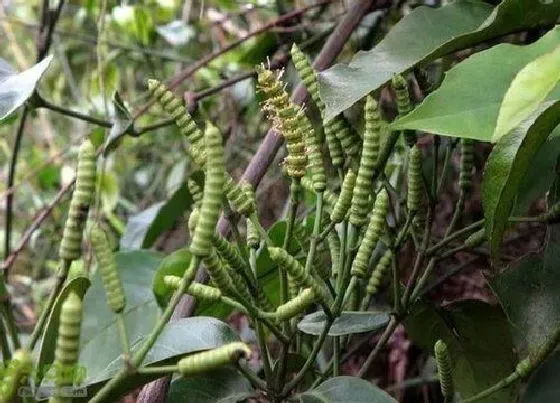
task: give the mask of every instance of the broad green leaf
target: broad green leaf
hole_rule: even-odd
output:
[[[167,403],[214,403],[218,402],[223,403],[233,403],[244,401],[256,393],[246,378],[232,367],[225,367],[218,370],[185,378],[178,378],[171,383],[167,399]]]
[[[398,23],[375,48],[367,52],[359,52],[347,66],[339,64],[320,74],[321,94],[327,107],[326,117],[330,119],[346,109],[372,91],[376,90],[396,74],[406,71],[418,64],[433,60],[450,53],[510,32],[514,32],[537,25],[553,25],[560,14],[560,0],[554,0],[546,2],[531,0],[505,0],[493,10],[489,5],[478,1],[459,0],[437,9],[422,7],[417,8]]]
[[[533,44],[521,46],[508,44],[501,44],[473,55],[447,72],[443,84],[409,114],[395,121],[391,126],[396,129],[416,129],[447,136],[469,138],[484,141],[492,141],[501,103],[512,81],[523,67],[536,58],[553,50],[560,44],[560,26],[549,32]],[[549,97],[553,99],[560,97],[560,87],[557,87]]]
[[[167,42],[173,46],[182,46],[187,44],[195,35],[195,30],[191,26],[180,20],[175,20],[165,25],[156,27],[157,33],[161,35]]]
[[[6,118],[22,105],[25,101],[31,97],[38,82],[52,61],[53,56],[49,55],[41,61],[30,68],[20,73],[15,72],[8,63],[0,58],[0,121]]]
[[[164,258],[158,267],[153,279],[153,284],[152,286],[155,298],[161,307],[165,307],[169,302],[174,291],[166,286],[163,280],[165,276],[172,275],[182,277],[185,271],[189,266],[191,258],[191,254],[188,248],[184,248],[176,251]]]
[[[314,403],[318,402],[329,403],[345,403],[349,402],[356,403],[396,403],[396,401],[384,391],[378,387],[367,381],[356,377],[344,376],[332,378],[324,382],[315,388],[298,395],[299,401],[303,403]]]
[[[113,108],[112,113],[112,124],[110,132],[105,142],[103,153],[106,156],[116,148],[123,136],[134,132],[134,125],[132,117],[126,106],[117,91],[114,91],[112,99],[112,104]]]
[[[144,361],[143,365],[148,365],[165,362],[167,365],[185,355],[194,352],[216,348],[228,343],[239,341],[237,334],[225,323],[210,317],[198,316],[179,319],[168,323],[149,352]],[[125,365],[120,354],[115,356],[102,371],[95,373],[88,372],[86,384],[97,383],[108,379]],[[131,349],[132,354],[140,348],[145,337],[136,340]]]
[[[507,226],[509,217],[513,207],[515,198],[518,193],[520,185],[528,168],[539,149],[553,130],[560,122],[560,100],[558,102],[541,106],[538,111],[525,121],[508,135],[503,137],[494,148],[488,159],[484,173],[481,193],[485,219],[485,228],[490,250],[491,256],[495,256]]]
[[[176,190],[169,200],[157,203],[142,211],[130,217],[127,223],[126,229],[120,242],[121,249],[128,250],[151,247],[156,240],[163,232],[172,227],[178,218],[182,216],[185,211],[189,209],[193,202],[192,197],[185,183],[180,188]]]
[[[500,309],[480,301],[468,300],[450,304],[443,309],[427,304],[417,304],[405,321],[406,330],[413,341],[428,352],[432,352],[435,343],[439,338],[447,343],[453,364],[453,378],[456,389],[464,399],[484,390],[511,373],[515,367],[516,359],[507,319]],[[516,398],[516,385],[512,385],[479,402],[484,403],[507,403],[514,402]]]
[[[41,371],[47,371],[49,366],[54,360],[54,354],[58,332],[60,311],[62,304],[70,293],[73,292],[83,298],[87,291],[90,285],[89,279],[82,277],[76,277],[69,281],[63,288],[57,298],[47,320],[41,340],[39,351],[39,357],[37,363],[37,367],[40,371],[36,380],[38,386],[43,378]]]
[[[389,322],[390,316],[387,312],[343,312],[340,316],[336,318],[328,333],[329,336],[339,336],[357,333],[362,333],[381,330]],[[299,330],[306,334],[319,335],[322,333],[326,320],[326,315],[321,311],[304,316],[297,326]]]
[[[544,362],[530,378],[525,392],[521,401],[523,403],[552,403],[557,402],[560,395],[560,351],[556,351],[551,357]]]
[[[111,364],[122,352],[115,316],[112,311],[108,308],[105,296],[105,291],[98,272],[92,277],[92,284],[84,300],[84,310],[80,344],[80,363],[87,367],[87,383],[101,380]],[[153,276],[162,259],[162,255],[157,252],[141,251],[119,252],[115,254],[119,275],[123,285],[126,298],[126,307],[124,313],[130,343],[134,344],[152,329],[159,314],[159,309],[151,291],[151,285]]]
[[[544,54],[524,67],[516,76],[507,91],[501,105],[495,130],[492,140],[492,142],[497,142],[501,137],[509,132],[519,124],[533,112],[546,98],[549,94],[557,85],[560,80],[560,44],[554,51]]]

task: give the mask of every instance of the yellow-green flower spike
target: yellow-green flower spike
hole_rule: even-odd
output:
[[[72,261],[80,258],[83,232],[89,209],[94,199],[96,182],[96,155],[95,148],[89,139],[85,139],[81,145],[78,157],[78,163],[75,189],[73,193],[69,209],[68,217],[64,227],[59,253],[60,258],[67,261]]]
[[[311,98],[321,113],[322,115],[325,109],[325,105],[320,96],[319,87],[316,73],[308,59],[294,42],[291,49],[292,60],[299,76],[306,88]]]
[[[350,207],[352,199],[352,195],[353,191],[356,181],[356,175],[352,169],[349,169],[344,178],[341,187],[341,192],[332,210],[330,218],[332,222],[337,223],[341,222],[345,217]]]
[[[397,107],[399,116],[403,116],[409,113],[413,108],[408,87],[408,83],[404,77],[400,75],[396,75],[392,80],[392,84],[396,94],[397,98]],[[416,143],[417,138],[415,132],[412,130],[405,130],[404,135],[408,146],[411,147]]]
[[[15,351],[12,358],[2,372],[3,377],[0,381],[0,403],[8,403],[14,401],[14,399],[19,387],[23,385],[23,381],[33,372],[33,363],[31,354],[26,350],[20,350]]]
[[[358,227],[363,225],[366,221],[370,206],[369,198],[371,193],[373,175],[377,162],[379,150],[379,142],[381,126],[381,118],[378,111],[377,103],[372,96],[368,96],[366,102],[364,114],[365,116],[365,125],[363,145],[356,183],[354,187],[349,219],[352,224]]]
[[[114,313],[119,313],[123,311],[125,307],[125,297],[121,281],[118,273],[116,261],[106,236],[103,230],[96,226],[92,228],[90,235],[91,244],[98,263],[98,268],[105,291],[108,305]]]
[[[393,257],[392,251],[389,249],[387,249],[383,256],[380,259],[378,263],[372,272],[371,276],[368,282],[366,289],[368,295],[373,296],[377,294],[380,285],[388,269],[391,264]]]
[[[187,293],[191,295],[195,298],[209,302],[215,302],[219,301],[222,296],[221,290],[215,287],[208,286],[200,283],[193,282],[188,286]],[[168,287],[175,290],[179,288],[182,282],[182,278],[178,276],[166,275],[168,276],[164,276],[164,284]]]
[[[473,140],[467,139],[461,139],[461,148],[460,171],[460,178],[459,176],[460,189],[465,193],[469,192],[472,187],[473,174],[474,158],[474,145]]]
[[[239,342],[235,342],[210,350],[192,354],[180,360],[177,365],[179,373],[184,376],[189,376],[204,372],[212,371],[226,365],[235,363],[241,359],[249,359],[251,355],[251,350],[245,343]]]
[[[313,185],[313,190],[316,192],[323,192],[326,188],[326,177],[324,163],[320,145],[317,135],[309,119],[302,113],[298,115],[301,119],[301,124],[304,129],[308,160],[308,167],[310,172]]]
[[[451,360],[446,343],[439,339],[435,344],[434,349],[435,356],[437,364],[438,374],[442,394],[446,400],[446,402],[451,402],[453,397],[454,392],[454,388],[452,374],[452,367]]]
[[[351,275],[363,278],[366,276],[369,260],[385,226],[386,217],[388,210],[389,200],[388,195],[385,189],[382,189],[377,196],[372,214],[367,228],[357,252],[351,268]]]
[[[225,155],[222,143],[222,137],[218,129],[209,123],[205,133],[205,140],[206,152],[209,158],[212,163],[207,165],[203,196],[200,211],[200,215],[193,236],[190,249],[194,255],[202,257],[209,256],[212,248],[212,241],[218,219],[221,211],[223,188],[225,180]]]
[[[409,212],[418,211],[421,206],[424,188],[422,176],[422,152],[418,146],[414,145],[410,150],[408,166],[408,186],[407,207]]]
[[[276,316],[278,321],[284,321],[290,319],[303,312],[307,307],[315,302],[316,297],[315,293],[312,288],[305,288],[301,293],[284,304],[280,305],[276,310]]]

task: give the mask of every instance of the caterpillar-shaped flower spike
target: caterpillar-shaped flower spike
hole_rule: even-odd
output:
[[[474,248],[480,245],[486,240],[486,236],[484,228],[483,228],[479,230],[470,235],[464,242],[465,246],[469,248]]]
[[[162,83],[154,79],[148,80],[148,88],[151,95],[162,107],[166,113],[172,117],[181,134],[187,137],[192,146],[196,149],[202,142],[203,134],[196,123],[186,109],[181,101]],[[204,153],[194,152],[199,150],[193,150],[191,157],[198,166],[203,167],[206,161]]]
[[[330,253],[331,259],[331,277],[335,278],[338,274],[338,270],[340,263],[340,256],[341,242],[337,232],[333,229],[327,236],[328,245]]]
[[[327,144],[328,149],[331,162],[334,168],[338,168],[342,167],[344,162],[344,158],[343,149],[340,141],[337,137],[333,129],[333,124],[325,123],[323,124],[324,128],[325,140]]]
[[[123,311],[125,307],[125,297],[121,281],[118,273],[117,266],[114,255],[111,249],[105,233],[103,230],[96,226],[91,229],[90,238],[92,248],[98,263],[98,268],[106,294],[107,302],[111,310],[115,313],[119,313]]]
[[[6,367],[2,372],[3,377],[0,381],[0,403],[7,403],[12,402],[18,389],[23,383],[26,377],[32,373],[33,369],[33,364],[31,354],[26,350],[16,350]]]
[[[236,295],[236,289],[232,280],[224,264],[220,260],[216,252],[212,249],[210,254],[202,260],[207,271],[215,286],[221,290],[221,292],[227,295]]]
[[[352,199],[352,195],[353,191],[356,181],[356,175],[352,169],[349,169],[344,178],[341,187],[341,192],[332,210],[330,218],[332,222],[337,223],[341,222],[344,218],[350,207]]]
[[[60,246],[59,253],[60,258],[67,261],[72,261],[78,259],[81,255],[81,248],[83,232],[89,209],[94,197],[96,182],[96,155],[95,148],[89,139],[85,139],[81,145],[78,157],[78,163],[76,181],[75,187],[70,204],[68,216],[63,230],[63,234]]]
[[[249,195],[242,187],[242,185],[238,184],[233,180],[229,174],[226,174],[224,188],[227,198],[230,203],[233,210],[243,215],[248,216],[252,214],[255,211],[256,207],[255,201]]]
[[[225,178],[225,157],[222,142],[222,137],[218,129],[209,123],[205,133],[205,140],[206,152],[209,158],[212,163],[207,166],[205,174],[205,180],[202,203],[201,202],[200,215],[192,239],[190,250],[194,255],[202,257],[209,256],[212,248],[212,240],[221,209],[223,189]]]
[[[323,192],[326,188],[326,179],[324,163],[319,140],[315,131],[311,123],[305,114],[298,114],[301,118],[301,125],[304,129],[306,146],[308,159],[308,167],[310,171],[314,192]]]
[[[323,303],[328,304],[330,298],[327,290],[321,283],[310,274],[306,274],[304,267],[283,248],[273,247],[269,247],[268,249],[270,257],[282,268],[286,270],[296,283],[301,287],[307,287],[312,288],[316,295]]]
[[[203,191],[199,184],[195,181],[193,179],[189,178],[188,180],[187,178],[187,187],[190,193],[193,200],[193,204],[195,207],[199,207],[201,203],[203,194]]]
[[[357,252],[351,268],[351,275],[363,278],[366,276],[368,266],[371,255],[385,227],[385,222],[389,204],[389,198],[386,190],[382,189],[378,194],[375,202],[373,211],[367,228]]]
[[[353,192],[349,219],[352,224],[358,227],[362,226],[366,221],[370,206],[369,197],[371,193],[372,181],[379,151],[379,141],[381,125],[381,118],[379,114],[377,103],[373,97],[367,96],[364,114],[365,116],[365,126],[362,153],[355,186]]]
[[[438,374],[442,394],[446,402],[451,402],[454,394],[454,388],[452,376],[452,367],[451,360],[446,343],[439,339],[435,344],[434,349],[434,353],[437,364]]]
[[[472,187],[473,174],[474,158],[474,144],[472,140],[468,139],[461,139],[461,148],[460,171],[460,176],[459,178],[460,188],[462,192],[466,193],[470,191]]]
[[[332,132],[339,141],[342,148],[347,157],[350,158],[357,156],[359,152],[361,140],[355,131],[350,126],[350,125],[343,115],[338,115],[324,125],[326,133]]]
[[[235,363],[241,359],[249,359],[251,355],[251,350],[245,343],[239,342],[234,342],[214,349],[192,354],[180,360],[177,364],[178,372],[183,376],[189,376],[203,372],[214,370],[225,365]]]
[[[260,245],[260,235],[257,228],[250,219],[247,219],[246,224],[246,228],[247,247],[254,249],[258,249]],[[243,190],[251,201],[254,206],[256,211],[256,196],[255,191],[253,185],[248,182],[243,182],[241,186]]]
[[[396,94],[397,98],[397,107],[399,116],[403,116],[409,113],[413,109],[407,82],[405,78],[400,75],[395,75],[392,80],[392,84]],[[411,147],[416,143],[417,138],[414,130],[405,130],[404,133],[405,139],[408,146]]]
[[[200,299],[209,302],[215,302],[219,301],[222,296],[221,290],[215,287],[208,286],[200,283],[193,282],[188,286],[187,293],[191,295],[197,299]],[[165,285],[170,288],[175,290],[179,288],[183,279],[180,276],[166,275],[163,280]]]
[[[303,52],[300,50],[298,46],[294,43],[291,49],[292,60],[299,76],[313,101],[321,113],[322,115],[325,109],[325,105],[320,96],[318,80],[317,79],[317,75],[310,62]]]
[[[278,321],[284,321],[290,319],[303,312],[307,307],[315,302],[316,297],[315,293],[312,288],[304,288],[301,293],[284,304],[280,305],[276,310],[276,317]]]
[[[380,285],[388,269],[391,264],[393,257],[392,251],[388,248],[380,259],[373,271],[367,285],[366,290],[369,296],[373,296],[377,294]]]
[[[58,333],[55,351],[54,370],[55,368],[55,385],[58,387],[69,386],[73,384],[72,373],[71,369],[78,363],[80,331],[82,318],[82,301],[76,293],[71,292],[61,306]]]
[[[424,189],[422,175],[422,152],[418,146],[414,145],[410,150],[408,166],[408,184],[407,207],[409,212],[418,211],[421,205]]]

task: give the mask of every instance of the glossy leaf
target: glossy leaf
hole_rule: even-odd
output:
[[[41,338],[41,343],[39,349],[39,356],[37,364],[37,368],[41,370],[47,369],[49,365],[53,363],[54,359],[54,354],[58,332],[60,311],[62,304],[71,292],[75,293],[83,298],[87,291],[90,285],[89,279],[82,277],[76,277],[69,281],[63,288],[57,298],[47,320],[44,331]],[[40,385],[43,374],[39,373],[36,381]]]
[[[126,307],[124,312],[130,344],[135,343],[152,329],[159,314],[159,309],[152,294],[151,285],[153,276],[163,256],[158,253],[147,251],[132,251],[128,252],[119,252],[115,254],[119,275],[122,282],[126,298]],[[105,292],[98,271],[92,279],[92,284],[84,300],[84,309],[80,353],[80,362],[87,367],[87,380],[101,379],[107,368],[122,352],[115,316],[112,311],[108,308],[105,297]]]
[[[359,52],[347,66],[339,64],[320,74],[321,94],[327,106],[327,117],[332,118],[372,91],[376,90],[395,75],[427,61],[433,60],[457,50],[466,48],[490,38],[537,25],[553,24],[560,13],[560,0],[554,0],[546,2],[531,0],[504,0],[494,9],[481,2],[464,0],[452,2],[447,6],[435,9],[424,7],[418,7],[400,21],[375,48],[367,52]]]
[[[0,122],[14,112],[18,108],[32,95],[38,82],[52,61],[53,56],[49,55],[41,61],[30,68],[19,73],[15,72],[8,63],[0,58]]]
[[[524,67],[517,75],[514,79],[506,93],[501,105],[495,130],[492,140],[492,142],[498,141],[501,137],[509,132],[519,124],[533,112],[546,98],[549,94],[557,85],[560,80],[560,44],[554,51],[544,54]]]
[[[556,351],[551,357],[542,364],[530,378],[525,392],[521,401],[523,403],[555,403],[560,395],[560,351]]]
[[[218,370],[185,378],[178,378],[171,383],[167,399],[167,403],[213,403],[217,402],[224,403],[233,403],[244,401],[256,394],[248,381],[237,371],[231,367],[226,367]]]
[[[500,44],[472,56],[448,71],[440,88],[432,93],[412,112],[394,122],[391,126],[396,129],[416,129],[447,136],[469,138],[485,141],[492,141],[501,103],[512,81],[523,67],[536,58],[553,50],[560,44],[560,26],[549,32],[533,44],[522,46],[507,44]],[[551,99],[560,97],[560,86],[550,95]]]
[[[298,395],[299,401],[303,403],[314,403],[318,402],[331,403],[345,403],[349,402],[356,403],[396,403],[396,401],[384,391],[370,382],[356,377],[344,376],[332,378],[324,382],[315,388]]]
[[[189,209],[193,202],[191,195],[185,183],[180,188],[176,190],[169,200],[157,203],[129,218],[125,231],[120,241],[121,249],[128,250],[151,247],[156,240],[163,232],[172,227],[178,218],[182,216],[185,211]]]
[[[389,322],[390,316],[387,312],[343,312],[340,316],[336,318],[328,334],[330,336],[339,336],[357,333],[362,333],[381,330]],[[319,335],[322,333],[327,318],[323,312],[319,311],[305,316],[297,325],[299,330],[306,334]]]
[[[443,309],[435,307],[428,303],[416,305],[405,321],[406,330],[413,341],[427,351],[431,353],[436,340],[441,339],[447,343],[453,366],[453,378],[456,389],[464,399],[477,393],[491,386],[495,383],[513,372],[516,361],[513,344],[507,319],[500,309],[480,301],[472,300],[464,300],[447,306]],[[479,402],[483,403],[512,402],[516,399],[516,385],[512,385]]]
[[[188,248],[182,248],[165,257],[158,267],[153,279],[153,286],[152,286],[155,297],[158,303],[161,307],[165,307],[168,303],[174,291],[166,286],[163,280],[165,276],[172,275],[182,277],[185,271],[189,266],[191,258],[191,254]]]
[[[513,207],[515,198],[518,193],[521,182],[528,168],[537,152],[555,127],[560,123],[560,101],[552,104],[543,105],[533,116],[526,120],[509,134],[503,137],[494,148],[488,159],[484,173],[481,193],[485,219],[485,228],[489,244],[491,256],[495,256],[507,226],[509,217]]]

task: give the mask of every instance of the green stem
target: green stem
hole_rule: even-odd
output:
[[[454,213],[449,225],[446,231],[445,236],[449,235],[454,229],[459,220],[460,219],[464,209],[465,199],[465,193],[461,190],[459,197],[456,204]]]
[[[194,279],[195,274],[201,259],[197,256],[193,256],[190,262],[189,268],[185,271],[179,288],[174,293],[168,305],[160,317],[154,328],[145,341],[138,352],[134,354],[132,361],[133,367],[139,367],[142,362],[169,321],[175,308],[185,293],[188,287]],[[130,369],[125,366],[114,377],[109,380],[90,401],[90,403],[98,403],[106,400],[115,388],[128,377]]]
[[[452,241],[465,235],[469,235],[484,226],[484,219],[477,221],[462,229],[454,232],[446,236],[439,242],[433,246],[426,250],[426,255],[432,255],[440,249],[448,244]]]
[[[260,236],[264,241],[267,246],[275,246],[273,242],[268,235],[267,231],[263,228],[259,221],[258,217],[256,213],[252,213],[249,217],[249,219],[251,222],[255,227],[259,233]]]
[[[400,286],[398,264],[398,254],[395,253],[392,260],[393,284],[394,311],[401,314]],[[367,304],[369,305],[370,300]]]
[[[317,193],[316,200],[316,204],[315,219],[314,223],[313,232],[311,236],[310,248],[307,257],[305,267],[305,271],[306,275],[310,275],[312,271],[313,262],[316,250],[318,243],[318,237],[320,234],[322,217],[323,209],[323,193]]]
[[[2,354],[2,358],[4,365],[11,359],[11,353],[7,336],[6,329],[4,325],[4,322],[0,316],[0,346]]]
[[[439,180],[436,193],[439,194],[440,191],[446,175],[449,164],[450,159],[454,146],[454,142],[450,141],[449,141],[447,145],[441,174]]]
[[[178,372],[178,366],[176,365],[167,365],[163,366],[153,367],[147,367],[139,368],[135,371],[139,374],[146,375],[169,375],[175,372]]]
[[[398,324],[398,322],[395,316],[392,316],[388,324],[375,347],[370,353],[361,368],[358,374],[358,377],[363,378],[365,377],[369,369],[377,357],[382,348],[384,347],[395,330]]]
[[[504,388],[519,380],[522,377],[518,373],[514,372],[507,377],[501,380],[489,388],[484,390],[476,395],[466,399],[461,402],[463,403],[471,403],[483,399]]]
[[[251,383],[254,388],[262,390],[267,390],[267,384],[263,380],[258,377],[258,375],[245,365],[241,363],[240,362],[237,366],[238,369],[246,378]]]
[[[37,108],[46,108],[66,116],[78,119],[101,127],[108,128],[112,128],[112,123],[108,121],[101,119],[69,109],[52,103],[46,100],[37,94],[35,102],[37,102]]]
[[[118,329],[121,342],[125,356],[128,357],[130,353],[130,348],[125,321],[124,314],[123,312],[119,312],[116,316]]]
[[[41,336],[43,329],[50,314],[57,298],[62,288],[67,277],[71,262],[67,260],[63,260],[60,264],[59,268],[57,272],[55,285],[52,290],[45,306],[38,321],[33,330],[28,346],[28,350],[32,351]]]

